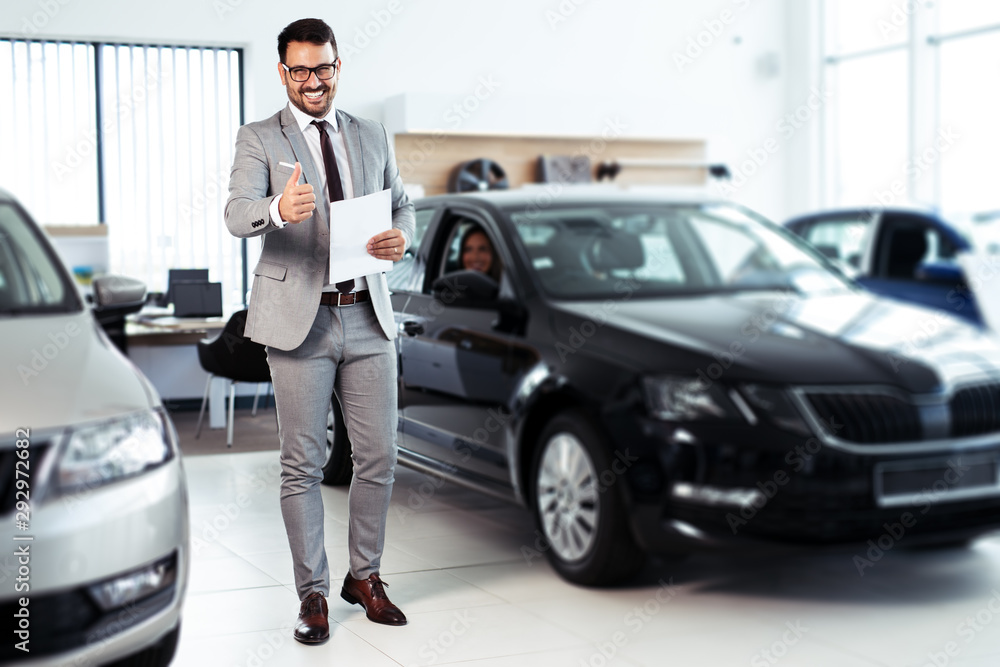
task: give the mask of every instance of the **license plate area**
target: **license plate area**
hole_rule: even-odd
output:
[[[996,455],[982,456],[954,456],[943,458],[879,463],[874,466],[874,487],[876,503],[880,507],[890,507],[908,505],[925,505],[929,503],[950,502],[1000,495],[1000,466]]]

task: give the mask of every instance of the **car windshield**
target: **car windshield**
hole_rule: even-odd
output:
[[[802,242],[768,222],[735,205],[716,203],[642,206],[610,204],[547,208],[542,210],[509,212],[543,291],[556,298],[597,299],[620,296],[624,292],[644,297],[655,297],[760,290],[793,290],[802,294],[849,290],[849,282]]]
[[[10,203],[0,201],[0,317],[26,314],[72,312],[79,310],[82,306],[73,287],[63,269],[42,239],[39,231],[22,213],[17,207]]]

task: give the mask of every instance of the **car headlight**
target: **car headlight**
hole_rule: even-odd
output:
[[[68,436],[68,441],[58,462],[55,474],[55,481],[58,491],[64,493],[82,489],[91,489],[121,479],[133,476],[160,465],[171,459],[173,455],[168,428],[164,418],[158,411],[149,410],[75,429]]]
[[[656,418],[669,421],[738,420],[740,415],[722,388],[699,378],[679,376],[661,376],[644,379],[647,406],[651,415]]]
[[[764,415],[776,427],[802,435],[811,435],[811,431],[799,412],[792,403],[785,391],[779,388],[756,384],[745,384],[740,386],[740,392],[751,406]]]

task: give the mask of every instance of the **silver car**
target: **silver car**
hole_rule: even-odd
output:
[[[176,433],[155,389],[111,342],[96,320],[141,303],[146,287],[128,279],[105,277],[94,282],[94,307],[87,305],[41,230],[9,194],[0,190],[0,519],[0,615],[14,625],[0,644],[0,664],[51,665],[168,665],[177,646],[181,609],[189,569],[187,493]]]

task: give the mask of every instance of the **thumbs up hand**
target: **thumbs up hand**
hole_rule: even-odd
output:
[[[294,170],[287,182],[282,193],[278,206],[281,219],[288,223],[298,223],[310,218],[315,207],[315,196],[312,185],[306,184],[299,185],[298,181],[302,171],[300,162],[296,162]]]

